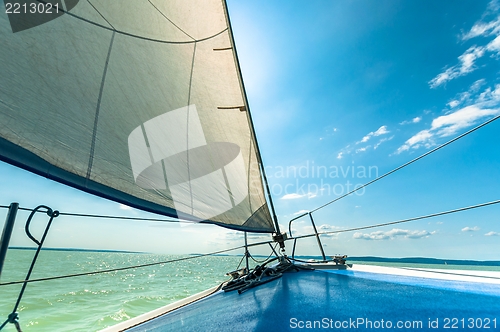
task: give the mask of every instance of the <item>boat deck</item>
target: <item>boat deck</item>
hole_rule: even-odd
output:
[[[459,271],[391,268],[368,266],[356,266],[346,270],[320,270],[285,273],[282,278],[259,286],[240,294],[236,291],[228,292],[219,291],[202,299],[124,330],[129,331],[274,331],[305,329],[371,329],[386,328],[419,329],[426,330],[436,328],[487,328],[493,330],[500,329],[500,272]],[[116,332],[122,329],[111,329]]]

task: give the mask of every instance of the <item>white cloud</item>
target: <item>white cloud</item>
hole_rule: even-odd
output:
[[[500,36],[497,36],[496,38],[489,43],[488,44],[486,47],[486,50],[493,52],[497,52],[497,54],[500,50]]]
[[[472,96],[476,95],[480,88],[486,83],[485,79],[479,79],[472,84],[468,90],[457,95],[453,100],[446,104],[452,109],[460,105],[460,104],[469,103],[469,104],[473,102],[472,100]]]
[[[385,126],[381,126],[373,135],[374,136],[378,136],[383,135],[389,133],[388,129],[387,131],[387,126],[383,125]]]
[[[487,233],[486,232],[485,236],[500,236],[500,233],[498,232],[491,231]]]
[[[429,82],[430,88],[435,88],[449,81],[458,77],[463,76],[475,70],[475,61],[483,56],[487,47],[476,46],[472,46],[466,51],[458,57],[459,62],[460,63],[456,65],[447,69],[443,72],[439,74]]]
[[[428,130],[423,130],[413,136],[404,143],[396,152],[396,154],[398,154],[404,151],[409,150],[410,147],[420,147],[421,143],[427,144],[430,146],[434,144],[431,140],[433,136],[433,134]]]
[[[479,96],[476,104],[464,107],[451,113],[437,117],[432,121],[431,128],[419,132],[406,141],[402,146],[397,149],[396,154],[409,150],[410,148],[417,149],[423,146],[427,148],[431,147],[435,145],[434,137],[443,137],[452,136],[462,129],[468,128],[489,117],[500,115],[500,108],[482,108],[483,106],[497,104],[500,102],[500,85],[494,90],[488,89]]]
[[[227,231],[223,233],[218,235],[219,238],[230,241],[236,241],[240,242],[244,239],[245,233],[246,232],[234,231]],[[269,239],[270,236],[268,234],[258,233],[247,232],[247,237],[248,239],[259,240],[265,240]]]
[[[291,193],[292,194],[287,194],[282,197],[281,198],[281,199],[286,200],[297,199],[305,197],[309,198],[313,198],[317,196],[316,194],[310,193],[305,194]]]
[[[368,146],[360,148],[355,150],[356,153],[364,152],[370,147],[371,147],[369,144]]]
[[[460,231],[464,232],[468,232],[479,231],[480,229],[479,227],[475,226],[473,227],[466,227],[462,228],[462,230]]]
[[[477,99],[477,103],[478,103],[485,106],[486,107],[490,107],[498,105],[500,102],[500,84],[496,84],[494,91],[489,87],[479,95]]]
[[[479,22],[475,24],[474,25],[467,34],[462,35],[462,40],[466,40],[480,36],[484,36],[482,37],[493,35],[498,35],[500,32],[500,17],[498,17],[494,20],[489,22]]]
[[[376,149],[384,142],[392,140],[394,137],[394,135],[388,138],[386,137],[387,138],[382,138],[379,142],[375,144],[373,148]]]
[[[294,199],[298,199],[303,197],[306,195],[302,195],[295,193],[291,193],[293,194],[288,194],[284,195],[281,199],[286,200]]]
[[[423,130],[421,131],[412,137],[408,140],[407,141],[410,145],[414,145],[418,143],[426,141],[430,138],[432,137],[432,135],[429,130]]]
[[[294,216],[306,213],[310,212],[307,210],[301,210],[299,211],[298,211],[292,214],[294,215]]]
[[[375,240],[391,240],[400,237],[414,239],[423,238],[428,237],[436,233],[435,231],[431,232],[424,230],[411,230],[397,229],[393,229],[385,232],[381,231],[377,231],[369,233],[356,232],[353,236],[354,239]]]
[[[474,105],[463,108],[455,112],[437,118],[432,121],[431,130],[440,130],[436,133],[443,137],[452,135],[461,129],[469,127],[473,125],[480,119],[490,116],[496,115],[500,113],[500,109],[481,109]]]
[[[462,55],[458,57],[459,63],[439,74],[429,82],[430,88],[435,88],[445,83],[458,77],[463,76],[475,70],[476,68],[475,64],[476,60],[484,56],[486,52],[493,52],[500,55],[500,16],[496,13],[500,8],[498,1],[491,1],[486,12],[483,15],[483,19],[488,14],[495,13],[495,18],[488,22],[480,21],[475,23],[467,33],[462,34],[462,40],[466,41],[473,38],[480,37],[486,37],[495,36],[495,38],[485,45],[487,46],[473,46],[466,50]]]
[[[386,138],[381,139],[377,144],[373,145],[367,145],[360,147],[356,149],[356,145],[363,143],[365,143],[374,137],[376,137],[388,134],[390,132],[385,124],[376,130],[371,132],[366,135],[359,141],[354,144],[350,144],[345,147],[339,151],[337,155],[337,159],[342,159],[347,155],[353,153],[360,153],[368,151],[372,147],[375,149],[383,142],[390,140],[394,137]]]
[[[461,64],[459,68],[459,74],[462,75],[472,72],[475,68],[474,66],[476,60],[484,55],[484,51],[485,51],[483,47],[481,47],[471,46],[465,53],[458,57],[458,58]]]
[[[341,229],[340,227],[334,226],[327,224],[317,225],[316,227],[318,233],[337,231]],[[311,226],[304,226],[303,230],[305,234],[314,234],[314,229],[311,224]],[[334,233],[332,234],[323,234],[322,233],[321,238],[335,237],[338,237],[339,233]]]
[[[386,125],[384,125],[382,126],[374,132],[371,132],[366,135],[359,141],[356,144],[364,143],[368,141],[372,137],[380,136],[381,135],[388,134],[389,132]]]
[[[416,117],[410,120],[406,120],[399,123],[401,125],[405,125],[415,123],[419,123],[422,119],[422,117]]]

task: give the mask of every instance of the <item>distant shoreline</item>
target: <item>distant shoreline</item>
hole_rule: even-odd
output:
[[[346,261],[357,261],[372,262],[395,263],[425,264],[444,265],[458,265],[481,266],[500,266],[500,261],[488,261],[468,260],[446,259],[429,258],[421,257],[395,258],[388,258],[369,256],[364,257],[348,257]]]
[[[486,260],[488,261],[470,260],[444,259],[434,258],[417,257],[395,258],[391,258],[371,256],[366,256],[352,257],[348,256],[345,261],[352,262],[368,262],[391,263],[423,264],[444,265],[458,265],[481,266],[496,266],[500,267],[500,261],[494,261]],[[295,256],[295,258],[302,260],[310,260],[308,259],[322,260],[322,256],[309,256],[305,255],[303,256]],[[242,256],[240,255],[236,255],[218,254],[212,256]],[[254,257],[266,257],[268,256],[262,255],[251,255]],[[194,253],[190,255],[201,255],[198,253]]]
[[[93,249],[69,248],[43,248],[40,250],[49,251],[61,251],[82,252],[92,252],[113,253],[132,253],[136,254],[145,253],[143,252],[126,251],[120,250],[109,250],[101,249],[103,250]],[[10,249],[25,250],[35,250],[38,248],[32,247],[18,247],[14,246],[8,248]]]

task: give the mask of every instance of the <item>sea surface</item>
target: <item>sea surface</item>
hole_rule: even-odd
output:
[[[24,332],[35,331],[39,332],[50,331],[96,331],[192,295],[217,285],[228,279],[225,273],[236,269],[242,257],[230,256],[213,256],[192,259],[184,261],[108,273],[29,283],[22,298],[18,311],[20,325]],[[187,256],[133,253],[61,251],[42,250],[37,261],[30,279],[58,276],[171,260]],[[24,280],[35,251],[29,250],[9,249],[0,282],[4,283],[12,281]],[[15,304],[22,285],[0,286],[0,324],[4,322]],[[1,332],[16,332],[14,324],[8,324]]]
[[[217,285],[228,279],[226,272],[235,270],[242,258],[235,256],[210,256],[193,258],[188,260],[121,271],[29,283],[18,309],[21,327],[24,332],[35,331],[96,331],[192,295]],[[30,279],[58,276],[150,263],[167,261],[191,256],[164,255],[136,253],[64,251],[42,250]],[[9,249],[0,282],[4,283],[12,281],[24,280],[35,251],[29,250]],[[6,320],[16,301],[21,288],[20,284],[0,286],[0,324]],[[374,264],[383,266],[487,270],[500,271],[500,266],[477,266],[397,263],[385,262],[381,263],[356,261],[351,263],[357,264]],[[15,327],[9,323],[2,331],[15,332]]]

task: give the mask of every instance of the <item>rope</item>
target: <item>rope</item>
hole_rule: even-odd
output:
[[[386,173],[379,177],[378,177],[371,181],[366,183],[359,187],[331,201],[324,204],[317,208],[309,212],[312,213],[329,205],[361,189],[366,187],[371,184],[399,170],[411,164],[452,143],[463,137],[467,136],[469,134],[490,123],[500,118],[500,114],[491,119],[464,133],[437,147],[404,164]],[[307,213],[295,218],[296,219],[306,215]]]
[[[317,234],[319,235],[331,234],[347,232],[358,230],[361,230],[379,227],[409,222],[417,220],[425,219],[443,215],[464,211],[477,208],[496,204],[500,203],[500,200],[498,200],[489,202],[475,205],[456,209],[427,215],[411,218],[396,221],[385,223],[359,227],[335,231],[321,232]],[[316,234],[309,234],[307,235],[293,237],[289,238],[289,240],[293,239],[297,239],[311,237],[316,236]]]
[[[246,246],[241,246],[232,248],[209,253],[205,254],[202,254],[186,257],[159,262],[149,263],[130,266],[118,268],[88,272],[66,275],[49,277],[36,279],[16,281],[0,283],[0,286],[14,285],[15,284],[36,282],[60,279],[83,276],[120,271],[132,269],[145,267],[158,265],[187,260],[194,259],[201,257],[209,256],[240,249],[244,248]],[[256,246],[271,243],[274,241],[266,241],[262,242],[250,244],[246,247]]]
[[[252,270],[248,272],[248,274],[233,279],[221,288],[226,292],[229,292],[234,290],[238,290],[238,293],[241,294],[251,288],[270,282],[279,278],[286,272],[293,270],[295,271],[304,270],[314,270],[310,268],[295,265],[285,256],[283,257],[277,257],[265,261],[262,265],[258,265]],[[265,267],[270,263],[275,261],[278,260],[279,262],[276,266],[270,267]]]
[[[11,323],[15,325],[16,329],[18,332],[22,332],[20,325],[18,321],[19,317],[17,312],[12,312],[14,313],[9,314],[7,320],[2,323],[2,325],[0,325],[0,330],[2,330],[4,326],[8,323]]]
[[[269,256],[265,259],[260,261],[255,259],[250,253],[248,253],[249,257],[255,262],[259,264],[266,262],[271,257],[275,251],[276,248],[278,244],[274,244],[276,245],[273,247],[272,246],[272,250]]]

